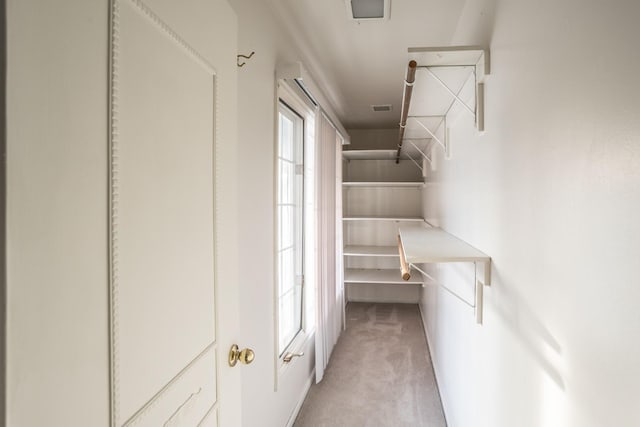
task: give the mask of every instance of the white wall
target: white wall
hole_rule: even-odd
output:
[[[351,137],[351,143],[345,147],[345,150],[369,149],[396,149],[398,142],[398,129],[394,128],[395,129],[349,129],[348,131]]]
[[[462,116],[451,126],[453,160],[438,159],[439,169],[428,178],[434,185],[426,187],[424,207],[427,218],[493,257],[493,285],[485,290],[484,325],[475,325],[472,311],[439,287],[427,286],[422,303],[434,364],[450,427],[571,426],[635,426],[640,418],[640,320],[637,264],[640,251],[640,91],[640,59],[638,52],[640,3],[628,1],[546,1],[538,2],[498,2],[494,16],[477,16],[478,21],[487,20],[494,32],[484,34],[482,25],[459,28],[456,44],[473,44],[486,37],[491,40],[492,73],[486,83],[486,133],[477,134],[468,116]],[[455,286],[461,269],[439,268],[438,275],[442,284]]]
[[[314,373],[314,344],[312,338],[304,348],[305,356],[294,360],[278,383],[278,390],[274,391],[275,322],[274,317],[274,204],[275,108],[276,104],[275,71],[277,64],[305,60],[294,42],[276,22],[273,9],[266,1],[232,0],[231,3],[237,13],[239,21],[239,52],[245,54],[255,51],[255,55],[239,72],[239,137],[238,152],[240,167],[237,174],[240,205],[238,216],[240,224],[240,251],[243,262],[240,296],[241,300],[241,323],[243,343],[256,351],[256,360],[243,370],[243,424],[249,426],[281,427],[285,425],[304,396]]]

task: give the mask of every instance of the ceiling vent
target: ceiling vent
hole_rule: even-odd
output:
[[[349,19],[357,21],[377,21],[389,19],[390,13],[390,0],[345,0],[345,2]]]
[[[388,112],[392,110],[392,105],[390,104],[387,104],[383,105],[372,105],[371,107],[374,112]]]

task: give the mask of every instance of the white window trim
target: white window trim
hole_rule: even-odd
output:
[[[315,156],[316,122],[317,108],[304,100],[300,94],[285,81],[279,79],[277,86],[275,104],[275,127],[274,134],[276,146],[274,153],[274,248],[273,252],[274,278],[274,366],[275,374],[274,389],[277,391],[280,380],[296,362],[284,363],[283,358],[288,353],[301,353],[315,337],[315,269],[316,247],[315,224],[316,211],[315,198],[315,191],[311,194],[306,194],[308,178],[314,179],[305,175],[305,218],[304,269],[305,285],[303,289],[303,299],[302,328],[283,352],[279,355],[279,292],[278,288],[277,247],[278,220],[277,207],[277,188],[278,184],[277,163],[277,145],[279,141],[278,116],[280,100],[304,119],[305,156],[304,161],[306,175],[308,168],[314,168]],[[312,354],[305,354],[305,357],[316,357]],[[309,199],[313,205],[309,208],[308,203]],[[311,187],[315,188],[314,180]]]

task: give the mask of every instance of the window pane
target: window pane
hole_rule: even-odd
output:
[[[276,199],[277,211],[277,249],[279,326],[279,355],[283,352],[302,328],[304,253],[304,226],[303,121],[299,116],[282,104],[279,109],[279,137],[278,146]]]

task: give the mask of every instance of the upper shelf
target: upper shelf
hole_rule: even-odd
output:
[[[408,49],[409,56],[409,60],[415,60],[419,66],[457,66],[482,65],[485,76],[490,74],[490,69],[489,50],[479,46],[448,46],[446,47],[417,47]]]
[[[489,50],[478,46],[447,46],[445,47],[417,47],[408,49],[408,59],[415,62],[413,69],[415,74],[415,79],[411,86],[409,107],[401,118],[401,122],[406,124],[403,129],[403,139],[402,150],[406,149],[403,141],[418,138],[430,138],[444,150],[446,159],[451,158],[448,119],[454,119],[461,114],[470,114],[478,131],[484,131],[484,81],[490,70]],[[420,147],[421,157],[430,164],[433,160],[433,154],[428,149],[437,146],[431,143],[426,150]],[[410,89],[405,82],[405,92]]]

